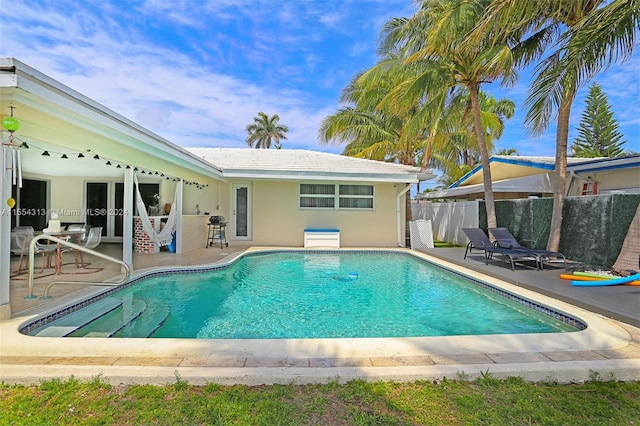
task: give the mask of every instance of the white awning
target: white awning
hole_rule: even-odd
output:
[[[511,179],[507,179],[494,182],[492,186],[493,192],[502,193],[506,192],[511,193],[553,193],[552,172]],[[419,198],[428,199],[450,198],[453,197],[479,193],[484,193],[484,184],[475,184],[437,191],[419,194]]]

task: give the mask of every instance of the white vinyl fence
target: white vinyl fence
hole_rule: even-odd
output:
[[[442,241],[460,245],[466,245],[468,240],[461,230],[462,227],[477,228],[479,225],[479,203],[476,201],[454,202],[436,203],[429,201],[412,201],[412,215],[413,220],[423,219],[431,221],[433,232],[433,238],[438,241]]]

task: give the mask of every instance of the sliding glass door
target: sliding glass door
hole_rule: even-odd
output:
[[[12,209],[11,227],[20,226],[31,226],[36,230],[43,230],[47,225],[48,219],[48,206],[47,202],[49,181],[23,178],[22,183],[22,188],[12,187],[12,196],[17,202],[16,206]]]
[[[105,240],[120,241],[123,235],[124,211],[124,183],[113,181],[101,181],[97,182],[85,182],[86,213],[85,222],[93,227],[103,226],[102,236]],[[146,206],[148,206],[154,203],[154,195],[159,193],[159,184],[155,183],[140,184],[140,191]],[[133,215],[137,215],[136,211]]]

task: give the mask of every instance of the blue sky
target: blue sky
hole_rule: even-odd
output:
[[[245,147],[246,127],[260,111],[281,116],[281,123],[291,128],[283,147],[340,153],[344,147],[339,145],[321,146],[316,138],[319,122],[339,108],[339,94],[355,74],[375,65],[379,31],[388,18],[412,16],[416,8],[412,0],[129,0],[3,0],[0,9],[0,56],[14,57],[175,143],[185,147]],[[637,52],[628,63],[614,66],[597,78],[607,95],[629,149],[640,151],[640,61]],[[524,113],[523,103],[531,76],[521,71],[519,84],[508,90],[495,85],[482,87],[498,97],[507,97],[516,102],[517,115],[507,122],[504,135],[498,142],[497,148],[516,148],[523,155],[553,156],[555,152],[555,130],[552,126],[544,135],[532,139],[523,127]],[[574,138],[584,105],[585,87],[581,91],[573,109],[570,141]]]

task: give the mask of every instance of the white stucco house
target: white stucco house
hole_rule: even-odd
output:
[[[339,229],[342,246],[404,246],[405,214],[405,197],[414,184],[434,177],[433,173],[413,167],[306,150],[273,150],[210,148],[182,148],[14,58],[0,58],[0,113],[19,122],[19,128],[13,132],[3,127],[3,172],[0,196],[2,211],[0,218],[0,318],[10,315],[9,299],[11,230],[16,226],[31,226],[37,231],[46,227],[52,213],[56,213],[62,223],[82,223],[103,227],[101,240],[122,245],[123,261],[133,268],[133,252],[136,248],[134,233],[138,213],[133,196],[138,188],[147,207],[155,203],[157,215],[164,205],[171,204],[177,215],[175,230],[176,253],[181,253],[204,247],[207,242],[207,226],[210,216],[222,216],[227,220],[227,242],[266,246],[302,246],[304,230],[309,227]]]

